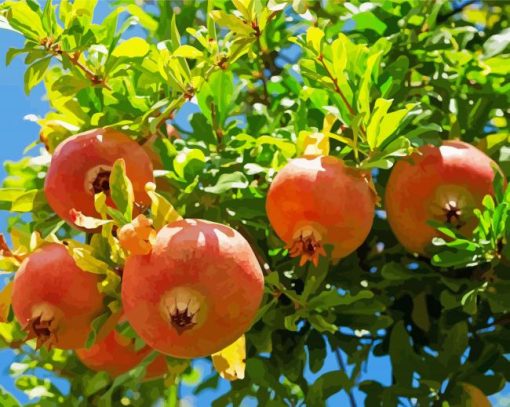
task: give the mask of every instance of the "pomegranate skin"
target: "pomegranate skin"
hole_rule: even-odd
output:
[[[277,235],[291,248],[301,231],[310,227],[319,235],[320,244],[329,244],[333,246],[332,257],[336,259],[345,257],[358,248],[364,241],[368,235],[372,226],[375,209],[375,196],[367,182],[370,175],[346,166],[340,159],[330,156],[309,158],[298,158],[291,161],[276,175],[267,194],[266,211],[271,224]]]
[[[260,305],[263,293],[263,275],[259,264],[249,244],[238,232],[227,226],[202,220],[186,219],[171,223],[159,231],[151,254],[143,256],[130,256],[125,264],[122,287],[122,298],[125,315],[133,328],[148,345],[162,353],[179,358],[194,358],[209,355],[222,349],[233,342],[249,328]]]
[[[104,340],[95,343],[92,347],[88,348],[78,349],[76,353],[81,362],[91,370],[100,371],[105,371],[113,378],[118,376],[134,368],[144,360],[151,353],[152,349],[146,346],[136,352],[134,345],[131,339],[124,336],[115,330],[112,330]],[[147,366],[144,380],[149,380],[161,377],[168,371],[166,360],[163,355],[159,355]]]
[[[90,332],[90,325],[93,319],[100,315],[103,309],[103,298],[98,289],[98,277],[77,267],[73,259],[64,246],[56,243],[52,243],[41,247],[24,260],[14,279],[12,298],[12,304],[15,316],[21,326],[30,328],[33,323],[37,324],[46,323],[48,326],[39,331],[36,327],[31,330],[32,337],[37,336],[38,346],[46,343],[48,346],[63,349],[74,349],[83,347]]]
[[[121,158],[125,160],[127,174],[133,185],[135,200],[141,207],[150,205],[150,199],[144,190],[146,182],[153,182],[153,167],[150,159],[141,146],[122,133],[112,129],[95,129],[71,137],[60,144],[54,152],[45,182],[45,193],[48,203],[59,216],[74,226],[70,212],[72,208],[88,216],[99,217],[94,205],[94,193],[104,191],[108,195],[109,189],[108,179],[111,168],[116,160]],[[106,203],[110,206],[115,206],[109,196]]]
[[[426,222],[433,220],[454,225],[462,234],[469,236],[476,225],[476,219],[472,214],[473,209],[480,206],[484,196],[493,192],[492,183],[495,175],[493,167],[497,169],[497,164],[481,151],[469,144],[459,141],[444,141],[440,147],[424,146],[410,156],[399,161],[393,168],[386,188],[385,203],[388,221],[397,239],[408,251],[428,256],[427,248],[434,237],[440,236],[439,232]]]

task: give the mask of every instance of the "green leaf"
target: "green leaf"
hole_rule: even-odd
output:
[[[196,175],[202,171],[205,165],[206,158],[204,153],[199,149],[185,149],[176,156],[173,161],[173,165],[175,173],[182,179],[186,179],[188,180],[193,179]]]
[[[466,321],[461,321],[456,324],[445,332],[446,337],[442,342],[442,348],[438,358],[444,367],[450,371],[453,371],[459,367],[461,363],[461,357],[464,353],[468,344],[468,327]]]
[[[334,290],[324,291],[317,296],[308,301],[307,307],[311,309],[329,309],[329,308],[341,305],[349,305],[355,302],[360,300],[373,298],[374,294],[370,291],[366,290],[362,290],[357,293],[353,295],[349,293],[342,295],[338,291]]]
[[[107,372],[103,371],[96,373],[90,378],[85,382],[84,392],[84,396],[88,397],[104,389],[111,383],[111,379]]]
[[[150,49],[149,43],[145,40],[139,37],[133,37],[121,43],[113,50],[112,55],[113,56],[118,58],[122,57],[129,58],[140,58],[146,56]]]
[[[0,387],[0,405],[3,407],[16,407],[20,406],[19,402],[16,399],[16,398],[9,393],[1,386]]]
[[[240,172],[233,172],[235,173],[221,174],[218,180],[215,185],[204,188],[205,192],[216,194],[221,194],[227,191],[235,189],[243,189],[248,187],[249,183],[244,174]]]
[[[134,198],[134,193],[132,184],[127,176],[125,162],[123,159],[117,159],[112,168],[110,176],[110,191],[111,197],[117,208],[124,216],[128,221],[132,221],[132,217]]]
[[[403,321],[399,321],[394,326],[391,332],[390,339],[389,350],[392,367],[392,371],[397,383],[404,386],[410,387],[412,383],[412,378],[416,365],[417,357],[411,345],[409,336],[404,326]]]
[[[352,385],[346,373],[342,371],[333,371],[322,374],[318,379],[317,378],[309,388],[306,397],[306,405],[315,406],[324,405],[324,403],[329,397],[343,389],[347,390],[351,388]]]
[[[25,73],[24,80],[25,85],[24,88],[26,94],[28,95],[33,87],[34,87],[43,80],[45,74],[49,66],[51,60],[51,56],[48,56],[37,61],[28,67]]]

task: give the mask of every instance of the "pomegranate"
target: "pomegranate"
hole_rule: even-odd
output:
[[[74,209],[88,216],[98,217],[94,204],[94,194],[104,192],[108,197],[107,202],[108,206],[115,206],[109,196],[109,179],[112,166],[116,160],[121,158],[125,160],[127,174],[133,185],[136,207],[140,209],[150,205],[150,200],[144,189],[146,182],[153,182],[153,170],[151,161],[141,146],[122,133],[112,129],[96,129],[70,137],[59,145],[54,152],[45,182],[45,195],[52,209],[62,218],[73,225],[72,217],[69,212]]]
[[[188,219],[174,222],[162,228],[158,233],[151,253],[143,256],[130,256],[125,264],[122,286],[122,300],[127,320],[142,339],[154,349],[177,358],[194,358],[209,355],[222,349],[234,341],[249,328],[256,314],[263,295],[263,275],[259,264],[249,244],[238,232],[227,226],[202,220]]]
[[[325,255],[324,244],[333,245],[332,257],[336,259],[347,256],[359,247],[369,234],[373,221],[376,199],[375,195],[369,186],[370,174],[348,167],[340,159],[330,156],[319,156],[311,158],[298,158],[289,162],[275,177],[268,192],[266,204],[266,211],[271,224],[276,233],[287,245],[291,256],[301,256],[301,265],[310,260],[317,264],[319,255]]]
[[[424,146],[407,158],[399,161],[392,170],[386,189],[385,204],[389,223],[398,240],[408,251],[426,256],[429,255],[428,247],[434,237],[440,236],[439,232],[427,223],[430,219],[452,226],[466,236],[470,235],[477,223],[473,213],[474,208],[480,207],[484,195],[493,193],[492,184],[497,166],[486,154],[469,144],[459,141],[444,141],[440,147]]]
[[[37,349],[43,345],[63,349],[73,349],[83,347],[89,334],[92,320],[101,314],[103,307],[103,297],[98,290],[99,281],[97,275],[84,271],[77,267],[74,260],[63,245],[55,243],[51,243],[43,246],[28,256],[22,263],[14,278],[12,297],[12,304],[15,316],[20,325],[26,329],[29,335],[27,339],[37,338]]]
[[[85,366],[92,370],[99,371],[105,371],[112,377],[118,376],[134,368],[139,364],[151,353],[152,349],[146,346],[137,351],[134,346],[134,340],[124,336],[115,330],[112,330],[104,340],[97,342],[90,348],[77,349],[76,354]],[[163,355],[158,355],[147,367],[144,379],[148,380],[161,377],[168,371],[166,360]]]

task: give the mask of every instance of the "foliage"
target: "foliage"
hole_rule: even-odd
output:
[[[259,0],[152,2],[115,0],[115,9],[98,25],[93,19],[96,1],[78,0],[40,6],[35,0],[5,2],[0,7],[0,28],[17,31],[26,39],[23,48],[8,50],[6,62],[23,55],[26,63],[25,92],[43,82],[51,109],[39,119],[40,137],[43,153],[4,164],[8,175],[0,192],[0,208],[11,212],[9,231],[13,249],[4,245],[0,261],[3,271],[15,272],[22,258],[45,239],[83,239],[83,233],[71,230],[47,205],[42,188],[50,153],[70,135],[96,127],[115,127],[142,144],[156,134],[155,146],[164,168],[157,173],[157,192],[151,189],[152,214],[156,227],[179,216],[203,218],[232,225],[248,239],[266,271],[266,295],[256,321],[246,336],[246,379],[232,382],[230,390],[215,401],[215,405],[240,404],[245,397],[254,396],[261,405],[321,405],[332,394],[357,388],[366,394],[366,404],[392,406],[411,398],[420,404],[457,405],[462,396],[462,383],[473,383],[487,394],[497,393],[510,378],[509,352],[510,274],[510,193],[502,179],[496,181],[494,198],[487,197],[477,215],[480,222],[472,241],[445,228],[440,229],[452,240],[437,240],[438,252],[431,260],[411,256],[395,241],[380,207],[369,238],[358,251],[334,265],[324,258],[318,266],[298,266],[271,230],[264,209],[264,199],[273,176],[291,158],[303,153],[309,135],[327,139],[329,151],[354,166],[373,169],[375,191],[382,196],[392,162],[421,145],[458,137],[478,146],[499,163],[506,179],[510,174],[510,35],[508,3],[488,0],[467,7],[460,2],[411,0],[341,1]],[[16,349],[20,359],[11,369],[17,384],[39,406],[57,405],[145,405],[177,395],[173,383],[193,374],[193,369],[170,359],[167,379],[139,383],[146,364],[114,380],[84,368],[72,353],[58,350],[36,352],[31,344],[21,345],[24,335],[9,313],[0,324],[1,346]],[[104,197],[96,196],[96,206],[103,219],[82,219],[102,228],[102,232],[68,247],[82,269],[104,275],[103,291],[109,295],[108,312],[97,323],[96,329],[120,307],[116,268],[122,267],[126,255],[111,230],[132,220],[132,189],[121,162],[115,165],[112,195],[119,209],[105,208]],[[369,356],[390,355],[393,378],[389,386],[362,378]],[[351,370],[322,371],[329,349],[346,352]],[[224,378],[239,370],[231,350],[212,359]],[[70,380],[71,392],[63,394],[50,380],[35,373],[41,368]],[[218,373],[198,384],[196,394],[218,386]],[[177,118],[184,105],[195,106],[186,126]],[[180,139],[168,138],[168,122],[179,129]],[[304,370],[322,374],[313,383],[304,379]],[[2,392],[2,405],[18,405],[8,393]],[[9,294],[4,292],[1,297],[4,308]]]

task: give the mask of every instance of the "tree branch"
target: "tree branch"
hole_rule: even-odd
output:
[[[346,366],[344,362],[339,348],[337,348],[336,350],[335,348],[335,353],[337,360],[339,366],[341,370],[345,372],[347,371]],[[357,407],[356,402],[353,394],[351,390],[348,391],[346,390],[350,403],[350,407]]]

